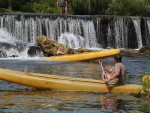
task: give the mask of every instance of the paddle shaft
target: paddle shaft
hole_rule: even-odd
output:
[[[109,79],[108,78],[105,72],[103,67],[102,62],[100,62],[102,70],[102,77],[103,75],[105,79]],[[108,85],[108,83],[104,83],[106,84],[106,89],[108,93],[110,93]]]

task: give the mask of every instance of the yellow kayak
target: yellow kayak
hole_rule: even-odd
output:
[[[63,55],[58,56],[46,57],[41,58],[42,60],[46,60],[59,61],[76,62],[74,61],[83,61],[95,59],[104,58],[112,56],[121,52],[120,51],[119,49],[109,49],[111,50],[106,50],[91,52],[81,53],[77,54]]]
[[[46,89],[55,90],[72,91],[80,91],[97,92],[107,92],[106,90],[106,86],[102,81],[98,80],[91,79],[77,78],[70,77],[64,76],[51,75],[45,74],[35,73],[23,72],[6,69],[1,69],[0,67],[0,79],[3,80],[18,84],[27,86],[32,87],[39,89]],[[109,87],[111,92],[114,93],[137,93],[141,91],[142,87],[141,85],[129,84],[125,84],[127,85],[117,86],[111,86]]]

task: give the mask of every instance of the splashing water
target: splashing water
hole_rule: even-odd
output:
[[[83,37],[81,36],[75,36],[74,34],[70,33],[65,33],[61,34],[61,35],[58,39],[58,43],[59,43],[69,46],[71,48],[80,48],[84,47],[84,41],[85,41]]]
[[[27,58],[29,57],[28,52],[30,46],[34,45],[36,45],[32,43],[28,43],[28,44],[24,42],[21,40],[19,40],[14,37],[5,29],[0,29],[0,52],[2,52],[6,53],[7,57],[16,57],[23,58]],[[37,57],[38,55],[40,56],[44,56],[40,54],[42,53],[37,53]]]

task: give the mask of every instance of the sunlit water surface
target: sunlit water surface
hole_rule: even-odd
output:
[[[52,112],[53,113],[113,113],[122,113],[133,112],[131,113],[139,112],[150,113],[150,105],[149,101],[136,98],[128,94],[106,94],[86,92],[76,92],[62,91],[36,90],[36,89],[19,85],[3,81],[0,81],[0,112],[14,112],[14,113],[18,112],[48,113]],[[64,76],[68,76],[85,78],[100,79],[101,73],[101,68],[97,63],[87,62],[66,63],[60,62],[44,61],[33,59],[0,59],[0,68],[12,69],[15,70],[24,71],[26,70],[32,72],[41,73],[54,74]],[[140,79],[142,75],[150,73],[150,60],[145,58],[123,58],[123,62],[127,68],[127,83],[141,84]],[[111,64],[112,60],[111,58],[104,59],[104,61]]]

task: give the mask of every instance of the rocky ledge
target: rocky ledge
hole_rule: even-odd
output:
[[[150,58],[150,46],[145,46],[143,47],[138,50],[134,49],[127,49],[121,50],[121,54],[124,56],[129,57],[145,57]]]

